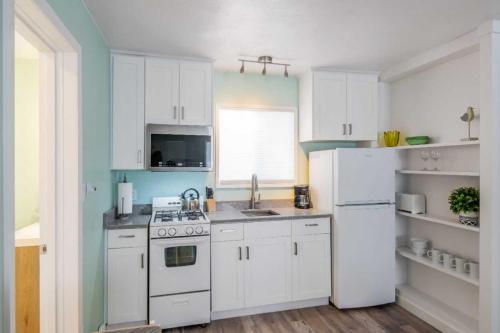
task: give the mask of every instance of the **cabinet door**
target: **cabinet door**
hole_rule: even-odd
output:
[[[179,62],[174,60],[151,58],[146,58],[145,103],[146,124],[179,124],[180,113],[179,106]]]
[[[292,262],[292,270],[293,300],[295,301],[331,296],[331,263],[330,234],[318,234],[316,235],[310,235],[294,236],[292,244],[293,257]]]
[[[113,169],[144,169],[144,68],[144,61],[143,57],[115,55],[113,57],[113,95],[112,99],[113,107]]]
[[[314,140],[346,140],[346,78],[345,74],[338,73],[314,72],[313,87],[313,136]]]
[[[378,80],[375,75],[349,74],[347,78],[347,106],[348,140],[377,140],[377,126]]]
[[[212,248],[211,252],[212,260],[212,311],[220,311],[238,309],[244,307],[244,288],[243,241],[225,241],[223,242],[212,242]]]
[[[108,250],[108,278],[107,282],[108,300],[108,324],[112,324],[129,322],[147,320],[147,247],[138,247],[136,248],[121,248]]]
[[[180,125],[211,125],[212,103],[212,66],[210,63],[190,62],[182,61],[180,67]]]
[[[291,240],[288,236],[287,238],[271,238],[265,239],[245,240],[245,306],[249,307],[281,303],[291,301]]]

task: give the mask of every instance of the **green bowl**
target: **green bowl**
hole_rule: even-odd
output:
[[[415,145],[428,144],[430,141],[430,137],[426,136],[416,136],[412,137],[408,137],[406,138],[406,142],[410,145]]]

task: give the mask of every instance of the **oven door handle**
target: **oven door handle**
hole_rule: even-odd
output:
[[[194,237],[176,238],[172,238],[152,239],[151,241],[151,245],[156,246],[161,245],[159,246],[172,245],[184,245],[197,244],[210,241],[210,237],[206,236],[203,236],[199,237]]]

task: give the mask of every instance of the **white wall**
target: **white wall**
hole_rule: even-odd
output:
[[[391,127],[402,132],[401,144],[405,136],[428,135],[437,142],[455,142],[466,136],[466,124],[459,119],[469,106],[479,107],[479,53],[475,52],[402,79],[390,84]],[[479,121],[472,121],[472,136],[479,136]]]

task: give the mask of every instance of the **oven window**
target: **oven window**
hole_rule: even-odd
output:
[[[179,246],[177,247],[169,247],[164,249],[165,255],[165,263],[166,267],[175,267],[195,265],[196,261],[197,251],[197,246]]]

